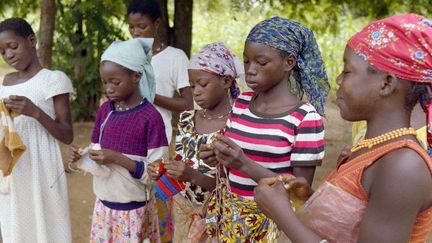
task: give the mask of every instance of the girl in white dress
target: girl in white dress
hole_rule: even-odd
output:
[[[67,187],[63,164],[58,141],[68,144],[72,142],[73,135],[69,99],[69,95],[73,90],[70,79],[62,72],[45,69],[39,63],[36,50],[36,37],[31,27],[25,20],[18,18],[5,19],[0,24],[0,52],[5,62],[17,71],[6,75],[3,82],[0,86],[0,99],[3,99],[7,108],[19,114],[14,120],[14,125],[27,149],[18,161],[7,181],[9,187],[6,193],[0,194],[0,222],[2,238],[4,243],[39,242],[71,242],[71,233]]]

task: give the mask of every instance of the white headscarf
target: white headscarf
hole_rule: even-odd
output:
[[[141,73],[141,77],[139,87],[141,95],[146,98],[149,102],[153,103],[155,95],[155,79],[153,69],[151,65],[152,50],[153,38],[135,38],[125,41],[115,41],[108,47],[102,55],[100,62],[107,61],[113,62],[133,71]]]

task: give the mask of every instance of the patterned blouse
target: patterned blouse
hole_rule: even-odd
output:
[[[215,167],[211,167],[207,165],[201,160],[199,158],[199,147],[203,144],[207,144],[210,139],[216,132],[208,134],[200,134],[196,131],[195,126],[195,122],[194,118],[197,110],[189,110],[191,111],[186,111],[180,114],[178,126],[178,130],[176,135],[175,144],[175,153],[183,159],[191,159],[194,163],[192,168],[197,169],[202,173],[214,177],[216,171]],[[211,193],[196,185],[186,182],[186,189],[182,192],[184,196],[190,200],[194,203],[198,204],[202,204],[207,198]]]

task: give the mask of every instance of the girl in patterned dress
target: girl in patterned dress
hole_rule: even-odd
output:
[[[146,172],[148,162],[160,159],[167,154],[167,142],[162,119],[159,113],[150,102],[154,97],[154,90],[148,87],[154,87],[153,71],[150,64],[152,39],[137,38],[132,40],[112,43],[101,57],[100,74],[104,89],[109,101],[102,104],[98,111],[91,141],[95,144],[100,144],[101,150],[89,150],[89,155],[92,160],[109,168],[111,172],[108,177],[93,176],[93,188],[97,198],[95,204],[90,238],[90,242],[141,242],[147,239],[153,242],[160,242],[157,217],[151,188],[151,180]],[[78,148],[70,147],[67,154],[70,162],[77,161],[81,156]]]
[[[198,153],[200,146],[209,142],[214,134],[224,129],[233,100],[238,96],[239,92],[235,79],[243,75],[243,68],[242,64],[232,51],[221,42],[217,42],[206,45],[195,55],[191,59],[188,69],[194,100],[203,109],[186,111],[181,114],[178,126],[178,130],[175,141],[175,150],[178,160],[165,162],[165,167],[169,176],[184,182],[186,186],[185,190],[173,197],[173,209],[174,231],[173,242],[198,242],[204,230],[204,222],[202,218],[202,206],[215,186],[215,167],[204,164]],[[190,164],[184,162],[188,160]]]

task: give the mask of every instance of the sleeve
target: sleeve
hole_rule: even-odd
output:
[[[174,55],[176,55],[174,59],[174,64],[172,72],[173,79],[175,83],[175,85],[177,92],[180,92],[180,89],[190,86],[189,81],[188,73],[188,69],[189,61],[186,55],[182,50],[178,49],[178,52]]]
[[[71,93],[73,92],[73,88],[71,80],[66,76],[66,74],[60,71],[50,71],[52,72],[49,77],[47,81],[47,90],[45,94],[45,98],[46,100],[58,95],[62,94]]]
[[[184,148],[183,141],[182,141],[185,136],[184,127],[185,117],[189,114],[186,110],[185,112],[181,113],[179,119],[179,121],[177,125],[177,130],[175,138],[175,153],[181,155],[184,159]]]
[[[165,134],[165,130],[164,123],[160,114],[156,110],[152,119],[148,119],[149,123],[147,129],[147,142],[148,148],[147,155],[147,159],[150,163],[159,159],[163,158],[168,160],[168,146],[167,139]]]
[[[322,117],[318,113],[314,112],[308,112],[298,126],[297,125],[295,140],[293,144],[293,148],[291,154],[291,165],[295,167],[296,166],[316,166],[321,165],[322,160],[324,156],[324,129]]]

